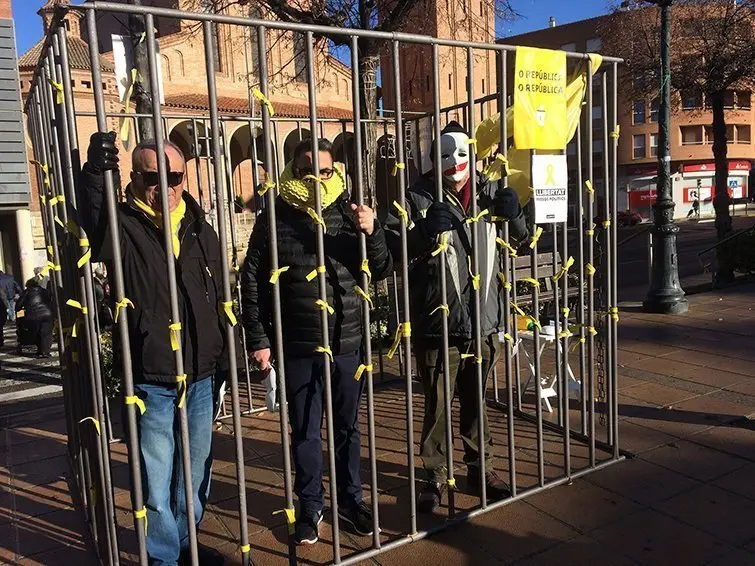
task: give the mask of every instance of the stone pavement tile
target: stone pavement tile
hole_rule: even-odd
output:
[[[583,480],[576,480],[573,484],[560,486],[541,493],[534,494],[527,498],[528,503],[582,533],[588,532],[601,526],[609,524],[623,517],[641,510],[642,507],[625,497]],[[625,465],[618,463],[608,468]]]
[[[619,444],[622,449],[631,451],[635,454],[640,454],[649,450],[676,440],[676,437],[670,435],[648,427],[635,424],[627,420],[621,420],[619,426]]]
[[[624,326],[619,324],[619,349],[621,350],[643,354],[647,356],[663,356],[679,349],[679,347],[662,343],[655,341],[649,341],[645,339],[629,338],[624,337],[625,332],[623,330]]]
[[[642,459],[662,466],[687,476],[705,482],[720,477],[747,464],[746,460],[684,440],[680,440],[640,455]]]
[[[584,477],[585,481],[599,486],[646,506],[663,501],[680,493],[701,485],[698,481],[638,458],[633,458],[594,472]]]
[[[755,478],[755,464],[749,464],[721,477],[716,480],[713,485],[742,496],[755,500],[755,481],[752,480]]]
[[[752,361],[741,359],[735,357],[698,352],[692,353],[689,351],[676,351],[663,357],[667,360],[672,360],[686,364],[691,364],[715,369],[720,368],[724,368],[734,373],[740,373],[746,376],[752,375]]]
[[[81,512],[76,509],[66,509],[31,518],[24,518],[16,523],[18,542],[18,556],[29,557],[61,547],[85,548],[84,535],[87,531],[87,527]]]
[[[42,515],[58,510],[73,508],[74,503],[66,480],[57,480],[51,483],[35,485],[27,484],[20,480],[14,480],[14,486],[11,492],[13,499],[13,509],[18,517],[30,517]]]
[[[698,397],[677,403],[673,405],[673,409],[686,412],[706,420],[712,425],[717,424],[726,424],[741,418],[753,411],[747,407],[740,404],[719,399],[715,397],[711,394]]]
[[[690,392],[667,386],[654,383],[647,382],[622,392],[625,397],[644,401],[654,406],[661,407],[677,403],[695,396],[695,394]]]
[[[79,546],[67,546],[69,547],[59,548],[19,560],[15,563],[19,566],[69,566],[73,564],[77,566],[99,566],[100,563],[93,550]]]
[[[557,545],[545,551],[515,562],[516,566],[591,566],[596,565],[627,566],[638,565],[638,562],[615,551],[608,551],[603,545],[586,535],[581,535],[571,540]]]
[[[684,438],[707,429],[717,424],[717,419],[706,414],[697,412],[679,410],[676,406],[672,409],[647,407],[642,405],[642,400],[635,403],[627,402],[627,398],[623,399],[620,393],[620,416],[622,420],[620,424],[620,431],[624,422],[640,425],[679,438]]]
[[[737,406],[743,415],[755,415],[755,395],[725,390],[720,390],[712,392],[708,395],[711,399],[732,404],[732,405]]]
[[[64,479],[69,469],[68,458],[64,455],[44,460],[43,465],[36,461],[27,462],[16,466],[12,466],[11,470],[13,486],[17,480],[22,480],[28,484],[35,485],[50,483],[59,479]]]
[[[200,527],[198,535],[198,539],[200,543],[212,548],[217,548],[227,543],[237,541],[225,526],[217,514],[212,506],[208,506],[205,511]]]
[[[637,378],[625,375],[623,371],[623,367],[619,366],[618,371],[619,372],[618,379],[618,390],[621,392],[625,392],[625,390],[647,383],[645,380],[637,379]]]
[[[657,505],[655,508],[685,523],[693,526],[735,546],[739,546],[752,540],[755,536],[752,526],[752,518],[755,514],[755,502],[710,485],[704,485],[683,493]]]
[[[751,461],[755,461],[755,429],[731,425],[729,426],[719,426],[708,429],[688,438],[688,441],[704,446],[742,457]]]
[[[755,564],[755,555],[743,549],[734,549],[731,551],[725,553],[705,564],[707,566],[742,566]]]
[[[35,461],[40,462],[55,457],[67,454],[67,448],[66,443],[56,439],[42,437],[37,439],[33,442],[28,442],[11,446],[9,450],[11,466],[16,466]]]
[[[722,369],[713,369],[705,367],[701,367],[682,365],[679,370],[674,373],[675,377],[697,383],[708,385],[712,387],[719,388],[735,383],[740,382],[744,379],[743,374],[726,371]]]
[[[730,384],[727,384],[724,388],[725,390],[750,396],[755,396],[755,378],[752,377],[747,379]]]
[[[16,556],[17,545],[16,540],[16,527],[15,523],[9,521],[3,524],[0,524],[0,564],[5,562],[12,563]]]
[[[644,566],[667,566],[673,564],[689,566],[702,564],[731,549],[728,545],[705,533],[651,509],[647,509],[590,533],[590,537],[603,546],[607,556],[614,552],[627,555]]]

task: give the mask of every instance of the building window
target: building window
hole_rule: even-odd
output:
[[[306,41],[305,35],[300,33],[295,35],[294,44],[294,79],[299,82],[307,82],[307,64]]]
[[[73,89],[76,85],[75,86],[75,81],[73,80],[71,80],[71,86]]]
[[[735,141],[735,136],[734,125],[727,125],[726,128],[726,135],[727,143],[734,143]]]
[[[736,143],[741,144],[751,144],[751,125],[736,125]]]
[[[703,126],[682,126],[680,129],[682,141],[682,145],[703,145]]]
[[[636,76],[633,78],[634,90],[641,91],[645,89],[646,80],[644,75],[641,74]]]
[[[560,49],[564,51],[571,52],[576,52],[576,44],[574,43],[570,43],[562,45],[561,45]]]
[[[633,135],[633,159],[642,159],[646,157],[645,134],[639,135]]]
[[[701,95],[699,91],[681,91],[682,104],[682,108],[686,110],[691,109],[700,108],[702,105],[702,99]]]
[[[483,17],[484,15],[484,3],[482,2],[480,2],[480,16]]]
[[[724,107],[728,109],[735,107],[735,95],[734,91],[728,90],[724,92]]]
[[[751,107],[751,91],[736,91],[736,100],[735,104],[737,108],[750,109]]]
[[[483,77],[482,82],[482,94],[485,94],[486,90],[485,85],[485,80]]]
[[[89,89],[91,89],[91,81],[81,81],[82,88]]]
[[[599,52],[602,48],[602,42],[600,38],[593,38],[587,40],[586,45],[586,52],[591,53]]]
[[[103,82],[102,84],[102,88],[103,92],[107,92],[107,83]]]
[[[448,77],[448,89],[450,90],[452,87],[452,74],[449,74]]]
[[[646,105],[644,100],[638,100],[633,103],[633,122],[635,125],[640,124],[644,124],[646,120]]]
[[[650,114],[650,120],[653,124],[658,122],[659,105],[659,100],[657,98],[651,101]]]
[[[650,134],[650,156],[653,157],[657,157],[658,153],[658,134]]]

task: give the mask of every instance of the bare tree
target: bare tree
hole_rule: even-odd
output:
[[[755,84],[755,0],[674,0],[672,7],[672,24],[671,77],[661,77],[659,61],[660,45],[660,9],[648,7],[615,11],[604,23],[600,32],[606,52],[626,59],[623,90],[643,99],[658,96],[658,84],[669,79],[675,96],[672,112],[682,112],[682,93],[700,97],[700,107],[712,110],[713,153],[715,164],[715,191],[714,203],[718,239],[724,238],[733,228],[729,208],[731,200],[728,191],[727,134],[725,107],[736,104],[736,92],[750,91]],[[734,276],[730,266],[722,265],[718,275],[723,281]]]
[[[457,25],[467,26],[472,35],[486,23],[477,17],[471,0],[448,0],[444,3],[438,0],[195,0],[199,6],[212,4],[216,12],[220,13],[234,5],[245,6],[254,3],[277,19],[286,22],[387,32],[406,31],[417,33],[433,33],[434,27],[433,18],[427,17],[431,9],[441,5],[441,17],[451,18],[453,12]],[[377,79],[383,43],[372,38],[361,37],[358,41],[358,72],[360,88],[360,110],[362,119],[374,121],[363,124],[364,170],[365,193],[369,196],[375,195],[378,130],[374,120],[377,116],[378,100]],[[516,15],[509,0],[484,0],[485,6],[494,11],[493,18],[510,20]],[[324,34],[317,39],[326,40],[336,48],[349,46],[349,38],[343,35]],[[461,21],[455,14],[463,14]]]

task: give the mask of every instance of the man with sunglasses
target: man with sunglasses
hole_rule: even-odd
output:
[[[169,141],[165,142],[168,199],[180,321],[172,320],[156,145],[154,141],[143,141],[133,150],[131,182],[126,188],[126,201],[118,204],[118,235],[121,251],[125,294],[132,311],[116,305],[121,317],[127,312],[131,359],[136,395],[144,403],[145,411],[137,411],[137,424],[147,524],[147,550],[150,564],[172,565],[189,563],[188,519],[199,525],[208,498],[212,459],[211,448],[213,418],[214,382],[227,368],[224,322],[219,315],[221,263],[218,238],[199,205],[184,189],[185,161],[180,149]],[[118,151],[114,132],[92,134],[79,186],[79,216],[90,241],[94,260],[105,262],[111,272],[114,258],[110,234],[117,228],[110,224],[104,194],[104,171],[118,172]],[[178,408],[185,405],[188,421],[194,518],[187,518],[178,418]],[[170,325],[181,322],[180,336],[185,375],[178,379]],[[223,564],[223,557],[213,550],[200,546],[199,563],[203,566]],[[116,358],[124,354],[117,349],[119,341],[114,339]],[[117,360],[113,368],[121,368]]]

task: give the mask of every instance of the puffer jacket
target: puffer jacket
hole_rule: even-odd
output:
[[[46,290],[38,285],[30,285],[21,295],[20,299],[16,302],[15,309],[17,312],[23,309],[24,313],[23,318],[30,322],[38,322],[51,321],[53,318],[50,295]]]
[[[449,309],[448,328],[450,338],[464,340],[473,339],[474,294],[470,263],[472,255],[472,229],[477,230],[481,315],[480,326],[483,337],[504,330],[504,312],[502,288],[498,274],[503,271],[503,256],[496,244],[497,232],[496,225],[490,222],[490,213],[477,222],[467,223],[469,217],[453,194],[444,188],[444,198],[450,205],[455,218],[455,229],[449,232],[446,256],[447,304]],[[410,222],[407,234],[412,335],[416,341],[435,343],[442,338],[442,310],[437,308],[443,303],[440,290],[440,256],[431,254],[438,244],[428,236],[425,226],[425,213],[435,200],[436,189],[433,177],[426,175],[420,177],[407,192],[405,205]],[[401,259],[400,219],[394,208],[387,216],[386,229],[390,249],[397,262]],[[478,211],[493,210],[493,195],[497,186],[478,176],[477,193]],[[521,211],[517,217],[509,220],[509,235],[513,245],[527,238],[528,230],[524,216]]]
[[[289,268],[279,276],[284,351],[286,356],[295,358],[310,357],[323,342],[321,328],[321,308],[314,303],[320,298],[318,279],[307,280],[307,275],[317,268],[315,224],[308,214],[292,207],[278,196],[276,203],[276,226],[279,268]],[[327,300],[335,313],[328,317],[330,346],[334,355],[356,351],[362,345],[362,300],[353,290],[361,281],[361,264],[358,232],[346,197],[342,195],[322,212],[326,227],[324,242]],[[272,347],[274,335],[272,331],[272,293],[267,214],[261,214],[255,224],[241,275],[242,293],[242,314],[248,350],[253,351]],[[373,234],[367,237],[367,257],[373,280],[385,279],[392,271],[392,259],[388,251],[384,231],[376,219]]]

